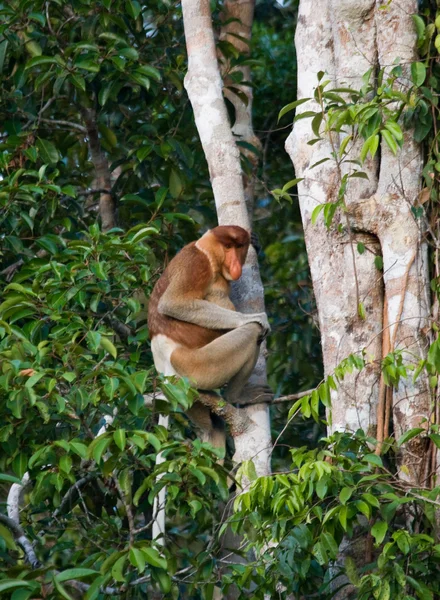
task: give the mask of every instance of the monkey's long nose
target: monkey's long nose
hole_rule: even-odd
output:
[[[230,266],[229,270],[232,280],[236,281],[237,280],[241,277],[242,272],[242,268],[241,264],[237,261],[234,261]]]

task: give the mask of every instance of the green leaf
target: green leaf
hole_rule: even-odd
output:
[[[395,121],[390,121],[390,120],[385,123],[385,128],[389,130],[392,134],[396,140],[400,141],[403,140],[403,135],[402,131],[400,127]]]
[[[58,61],[55,57],[39,55],[29,60],[26,64],[25,68],[26,70],[38,65],[45,64],[56,64],[59,62]]]
[[[151,89],[150,88],[150,79],[140,73],[134,71],[131,75],[131,79],[143,87],[147,90]]]
[[[67,454],[61,457],[59,462],[59,466],[60,470],[67,474],[69,474],[72,468],[72,461],[71,457]]]
[[[80,579],[92,575],[99,575],[99,571],[94,570],[86,568],[70,568],[72,569],[67,569],[55,575],[55,579],[59,582],[63,582],[68,581],[74,579]]]
[[[354,488],[350,487],[343,487],[339,495],[339,499],[344,506],[346,503],[350,498],[354,490]]]
[[[278,117],[278,121],[286,114],[302,104],[310,100],[312,98],[305,98],[293,102],[283,107],[279,113]]]
[[[424,64],[420,62],[413,62],[411,65],[411,75],[413,83],[419,88],[424,82],[426,78],[426,68]]]
[[[0,581],[0,592],[1,592],[16,588],[22,588],[35,589],[35,583],[27,581],[14,579],[6,579]]]
[[[158,233],[157,229],[153,227],[143,227],[143,228],[137,231],[135,235],[131,238],[131,243],[135,244],[150,236]],[[165,188],[161,188],[165,190],[167,189]]]
[[[433,441],[436,446],[436,447],[440,449],[440,436],[439,434],[431,433],[428,437]]]
[[[23,451],[14,457],[12,464],[12,467],[14,471],[21,480],[27,470],[28,466],[28,457]]]
[[[372,535],[375,539],[376,545],[378,545],[382,543],[385,537],[388,528],[388,524],[384,521],[377,521],[373,526],[371,530]]]
[[[138,548],[132,547],[129,553],[129,558],[132,565],[137,568],[139,573],[142,574],[145,570],[146,565],[146,561],[144,553],[140,550]]]
[[[113,436],[115,443],[121,451],[125,449],[126,441],[126,434],[125,429],[117,429],[113,434]]]
[[[88,449],[88,455],[93,457],[96,462],[99,463],[103,454],[107,449],[111,441],[110,437],[107,436],[107,434],[104,434],[95,439],[90,445]]]
[[[89,59],[85,59],[81,60],[81,59],[75,61],[75,67],[85,70],[90,72],[97,73],[100,71],[100,65],[97,59],[97,57],[95,60]]]
[[[44,163],[53,164],[57,163],[60,158],[57,148],[55,146],[51,141],[38,138],[36,143],[36,147],[38,148],[40,155]]]
[[[369,493],[364,493],[363,495],[362,493],[362,498],[369,504],[374,507],[379,508],[380,506],[380,504],[378,500],[373,494]]]
[[[124,569],[125,562],[127,561],[127,555],[125,554],[118,559],[113,566],[111,572],[113,579],[118,582],[125,582]]]
[[[398,147],[396,142],[392,134],[386,129],[382,129],[381,132],[383,138],[394,155],[396,155],[398,150]]]
[[[418,581],[408,575],[407,574],[406,580],[416,591],[417,595],[420,600],[433,600],[433,593],[425,584],[420,581]]]
[[[412,439],[421,433],[425,431],[425,429],[423,428],[413,428],[402,435],[397,442],[397,446],[400,448],[403,444]]]
[[[313,225],[315,224],[318,217],[320,213],[324,208],[327,205],[323,204],[320,204],[313,209],[311,217],[311,221]]]
[[[35,373],[30,377],[26,380],[25,387],[29,389],[33,387],[45,374],[44,372],[39,372],[41,373]]]
[[[340,509],[338,518],[340,523],[345,531],[347,530],[347,521],[348,511],[347,506],[342,506]]]
[[[62,597],[66,600],[74,600],[72,596],[67,592],[58,580],[54,577],[53,581],[56,589],[61,597]]]
[[[139,15],[141,12],[141,6],[137,0],[128,0],[125,4],[126,11],[128,15],[134,19],[137,19]]]
[[[116,348],[112,342],[111,343],[110,339],[103,336],[101,336],[100,345],[100,346],[114,358],[117,358],[117,352]]]
[[[363,460],[369,463],[371,463],[377,466],[381,467],[383,466],[382,459],[378,456],[375,454],[368,454],[363,457]]]
[[[151,66],[152,65],[141,65],[137,67],[136,72],[140,73],[158,82],[160,82],[162,78],[161,77],[160,71],[156,68]]]
[[[145,556],[146,561],[152,566],[166,570],[167,568],[167,563],[166,559],[159,554],[154,548],[150,547],[142,547],[141,550]]]
[[[183,184],[179,174],[175,169],[171,169],[169,180],[169,188],[171,195],[175,198],[179,197],[182,192],[183,188]]]
[[[419,15],[413,14],[412,17],[416,29],[417,37],[417,38],[419,42],[423,41],[425,33],[425,23],[424,21]]]
[[[356,500],[355,503],[356,506],[362,514],[363,514],[369,519],[371,516],[371,510],[369,505],[361,500]]]
[[[138,507],[139,500],[146,490],[150,490],[151,484],[151,483],[148,478],[145,478],[141,485],[140,486],[136,491],[136,492],[133,497],[133,504]]]
[[[9,483],[22,484],[22,480],[12,475],[5,474],[1,474],[0,472],[0,481],[4,481]]]

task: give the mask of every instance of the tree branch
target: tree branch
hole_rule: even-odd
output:
[[[97,478],[99,474],[95,473],[90,473],[77,481],[71,487],[64,496],[62,501],[60,505],[53,514],[53,517],[56,518],[61,514],[62,514],[67,506],[72,507],[73,503],[76,500],[75,495],[76,493],[79,497],[80,488],[84,487],[87,483]]]
[[[33,569],[39,568],[41,564],[36,555],[31,542],[29,540],[25,535],[23,530],[21,526],[12,519],[5,515],[0,514],[0,522],[7,526],[13,534],[16,541],[22,548],[25,554],[27,560]]]

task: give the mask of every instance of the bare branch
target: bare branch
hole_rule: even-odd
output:
[[[30,481],[29,473],[27,471],[23,477],[21,483],[16,483],[12,484],[8,494],[7,501],[7,507],[8,517],[12,520],[18,525],[20,521],[19,512],[23,494]]]
[[[29,563],[33,569],[39,568],[41,564],[36,555],[31,542],[29,540],[25,535],[23,530],[21,526],[12,519],[6,515],[0,514],[0,522],[7,526],[13,534],[16,541],[22,548],[26,556],[26,559]]]
[[[40,118],[40,122],[46,123],[59,126],[61,127],[65,127],[69,129],[75,129],[81,132],[82,133],[87,134],[87,128],[77,123],[72,122],[64,120],[60,120]]]
[[[282,403],[287,402],[295,401],[308,395],[312,393],[315,389],[315,388],[300,392],[297,393],[279,397],[274,399],[272,402],[272,404]]]

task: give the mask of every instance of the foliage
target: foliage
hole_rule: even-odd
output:
[[[13,0],[0,3],[0,278],[3,294],[0,309],[0,496],[0,596],[17,600],[36,597],[57,598],[149,597],[153,593],[169,597],[211,597],[220,578],[218,555],[218,526],[228,494],[225,471],[213,449],[195,439],[183,411],[196,397],[185,381],[155,380],[145,320],[145,303],[164,262],[203,228],[216,222],[206,165],[183,86],[186,63],[180,6],[160,0],[143,4],[133,0]],[[316,382],[320,367],[309,364],[310,349],[320,355],[310,319],[307,335],[303,335],[303,313],[295,308],[298,297],[308,312],[312,304],[297,206],[290,207],[284,229],[279,227],[279,214],[287,214],[279,203],[271,215],[268,197],[269,172],[288,168],[276,148],[283,142],[272,130],[265,141],[267,149],[257,199],[257,216],[266,252],[269,306],[277,319],[271,350],[276,388],[290,390],[292,378],[301,377],[301,386]],[[293,31],[285,17],[295,11],[262,1],[257,8],[255,86],[257,114],[262,115],[270,105],[270,124],[264,125],[265,116],[256,117],[257,128],[276,129],[275,94],[293,63]],[[31,484],[24,489],[20,523],[38,558],[39,568],[27,560],[17,534],[3,519],[10,488],[28,474]],[[166,550],[151,540],[153,499],[165,483],[167,487],[168,540]],[[116,202],[118,227],[103,235],[95,223],[103,186]],[[170,432],[157,425],[157,412],[173,415]],[[145,402],[144,395],[160,389],[168,401]],[[295,332],[287,326],[294,313]],[[165,462],[154,465],[160,451]],[[288,53],[279,44],[284,35]]]
[[[249,491],[236,498],[235,528],[246,533],[260,560],[234,575],[238,581],[246,581],[254,568],[257,587],[253,592],[255,598],[263,598],[264,594],[275,589],[300,596],[318,593],[320,598],[332,598],[340,586],[349,586],[358,600],[377,599],[433,599],[440,591],[438,572],[440,546],[437,542],[436,513],[440,489],[415,489],[398,478],[392,465],[387,465],[386,459],[370,452],[376,441],[359,431],[353,435],[338,432],[329,438],[323,438],[316,449],[299,448],[291,450],[292,462],[290,471],[254,480]],[[406,440],[400,440],[394,447],[394,451],[412,435],[421,435],[419,430],[408,433]],[[342,579],[338,585],[337,578],[341,573],[348,577],[348,583]]]

